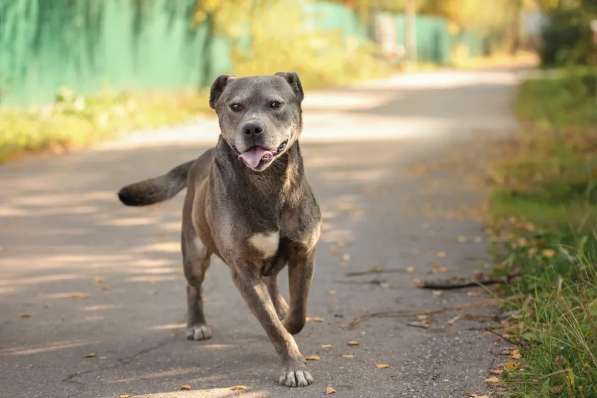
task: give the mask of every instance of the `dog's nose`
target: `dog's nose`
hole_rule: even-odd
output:
[[[258,124],[257,123],[249,122],[243,126],[242,131],[246,136],[257,136],[263,133],[263,128]]]

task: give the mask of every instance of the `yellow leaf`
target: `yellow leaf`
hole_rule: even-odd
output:
[[[354,355],[352,354],[343,354],[342,357],[345,358],[349,359],[354,358]]]
[[[184,384],[180,386],[180,390],[183,391],[188,391],[192,389],[191,385],[189,384]]]
[[[309,355],[305,357],[305,360],[310,361],[316,361],[320,360],[320,356],[318,355]]]
[[[360,344],[360,342],[355,340],[352,340],[347,342],[347,344],[350,346],[359,346]]]
[[[329,344],[322,344],[321,347],[322,348],[326,349],[329,348],[333,347],[333,345]]]
[[[383,369],[390,368],[390,365],[386,363],[378,363],[375,365],[377,369]]]
[[[519,367],[519,363],[515,361],[511,360],[508,360],[503,366],[505,370],[511,371],[516,369]]]
[[[244,391],[248,390],[248,387],[244,385],[236,385],[229,387],[230,390],[235,391]]]
[[[336,391],[333,387],[329,386],[327,386],[325,390],[325,394],[328,395],[335,394],[336,392]]]
[[[321,317],[311,316],[307,316],[306,319],[307,322],[323,322],[324,320],[325,319]]]
[[[85,354],[84,358],[94,358],[98,355],[94,352],[90,352],[90,353]]]
[[[521,357],[521,355],[518,349],[513,349],[511,353],[512,360],[513,359],[520,359]]]
[[[129,394],[121,394],[117,397],[120,398],[129,398],[132,396]]]
[[[543,256],[547,258],[549,258],[554,257],[556,253],[555,250],[551,249],[544,249],[542,252]]]
[[[491,384],[495,384],[500,383],[500,379],[499,378],[495,376],[488,377],[490,378],[485,379],[485,382]]]

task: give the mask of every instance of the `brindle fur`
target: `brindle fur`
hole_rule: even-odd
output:
[[[205,152],[196,160],[179,166],[163,176],[124,187],[119,193],[120,200],[129,205],[145,205],[170,198],[187,186],[182,219],[182,247],[184,270],[187,281],[187,338],[197,340],[209,339],[213,333],[205,320],[201,286],[212,254],[218,255],[230,268],[234,282],[251,310],[267,333],[282,361],[282,373],[278,382],[287,386],[305,386],[314,382],[293,336],[305,326],[308,291],[313,273],[313,261],[320,228],[320,210],[305,177],[298,139],[302,126],[301,104],[303,93],[298,76],[293,73],[280,73],[273,76],[242,78],[219,77],[212,86],[210,104],[216,111],[220,120],[221,134],[216,147]],[[251,170],[239,160],[237,150],[243,151],[255,144],[276,148],[287,139],[287,144],[284,150],[277,154],[272,162],[260,171]],[[276,282],[277,274],[288,264],[290,301],[289,306],[279,293]],[[268,257],[250,240],[265,236],[276,238],[277,242],[273,256]],[[241,129],[248,123],[258,123],[264,127],[262,137],[244,136]],[[273,98],[284,102],[282,109],[274,111],[262,105]],[[244,104],[245,112],[232,112],[229,107],[232,101]]]

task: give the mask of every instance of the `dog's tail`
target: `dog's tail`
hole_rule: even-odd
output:
[[[187,176],[191,167],[195,161],[193,160],[180,165],[171,170],[166,174],[155,178],[149,179],[125,186],[118,193],[118,197],[123,204],[130,206],[142,206],[154,204],[172,198],[187,186]]]

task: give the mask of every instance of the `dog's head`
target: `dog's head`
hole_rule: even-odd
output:
[[[222,137],[248,168],[256,171],[264,171],[297,140],[302,127],[301,105],[304,95],[300,80],[296,73],[280,73],[274,75],[238,78],[225,75],[217,78],[212,85],[209,104],[218,114]]]

